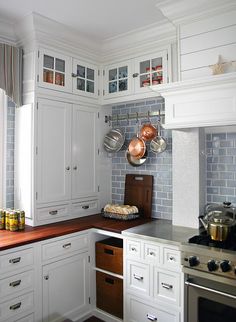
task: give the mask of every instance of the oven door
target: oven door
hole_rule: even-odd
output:
[[[185,322],[224,322],[235,321],[236,313],[236,287],[222,283],[190,275],[186,275],[185,288],[185,302],[186,306],[185,315]]]

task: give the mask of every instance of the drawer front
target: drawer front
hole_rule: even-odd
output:
[[[20,319],[16,320],[16,322],[34,322],[35,321],[34,316],[34,314],[29,314],[31,315],[27,315],[27,316]]]
[[[160,247],[158,245],[146,243],[144,245],[144,258],[145,260],[156,264],[159,263],[160,263]]]
[[[136,298],[132,296],[127,296],[127,316],[125,317],[125,321],[130,322],[148,322],[152,321],[163,322],[179,322],[179,313],[174,311],[172,313],[170,309],[166,309],[162,307],[159,309],[156,307],[151,306],[141,300]]]
[[[78,217],[86,216],[92,214],[98,213],[99,212],[98,205],[98,200],[88,200],[90,201],[85,201],[76,203],[72,203],[72,212],[73,216],[75,215]]]
[[[123,319],[123,280],[119,278],[100,272],[96,272],[96,289],[97,307],[105,311],[122,319]]]
[[[13,276],[0,280],[0,299],[4,299],[5,296],[14,295],[18,292],[22,291],[28,288],[33,288],[34,284],[34,272],[33,270],[22,273],[13,275]]]
[[[180,255],[180,251],[171,249],[172,248],[164,247],[163,250],[163,263],[165,267],[169,269],[178,270],[178,272],[181,268],[181,264],[180,260],[181,256]]]
[[[149,280],[150,274],[150,269],[149,265],[131,261],[127,261],[127,288],[137,293],[148,296],[150,295],[150,284]]]
[[[46,260],[72,253],[74,252],[83,251],[87,250],[88,246],[88,234],[84,234],[79,236],[67,238],[53,242],[46,244],[42,246],[42,252],[43,260]]]
[[[129,257],[139,259],[141,258],[141,242],[133,240],[127,240],[126,243],[126,256]]]
[[[117,274],[123,275],[123,248],[112,245],[106,244],[102,242],[96,242],[96,267],[113,272]]]
[[[26,312],[30,310],[33,310],[34,306],[34,296],[33,292],[29,293],[25,294],[27,295],[20,296],[18,297],[2,303],[0,305],[0,322],[4,322],[8,319],[12,318],[17,315]]]
[[[36,211],[36,217],[38,222],[40,222],[51,221],[49,222],[57,221],[57,219],[61,219],[63,218],[68,219],[69,213],[70,213],[70,209],[69,204],[65,204],[63,205],[59,205],[43,208],[38,208]]]
[[[154,271],[154,296],[155,298],[165,302],[171,303],[173,305],[179,306],[180,304],[181,295],[180,284],[180,274],[167,271],[163,272],[156,269]]]
[[[33,265],[34,261],[34,255],[33,248],[28,248],[30,249],[27,249],[10,253],[0,256],[0,273],[11,272],[14,270],[19,269],[25,267],[29,265]]]

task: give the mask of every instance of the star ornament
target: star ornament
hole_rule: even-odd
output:
[[[225,63],[222,63],[221,61],[221,57],[219,54],[218,61],[216,64],[208,66],[212,69],[212,74],[214,75],[223,74],[224,72]]]

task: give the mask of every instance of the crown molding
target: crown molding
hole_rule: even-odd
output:
[[[180,1],[172,0],[157,0],[156,6],[163,14],[167,19],[176,25],[178,25],[190,22],[194,20],[200,20],[212,16],[218,15],[224,12],[231,10],[236,9],[236,4],[235,0],[196,0],[178,0]]]

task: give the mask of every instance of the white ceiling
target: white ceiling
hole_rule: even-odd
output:
[[[14,24],[19,20],[32,12],[40,14],[46,17],[57,21],[73,28],[85,35],[100,41],[140,28],[146,27],[148,25],[158,23],[165,19],[156,6],[157,0],[66,0],[0,0],[0,19],[6,22]]]

